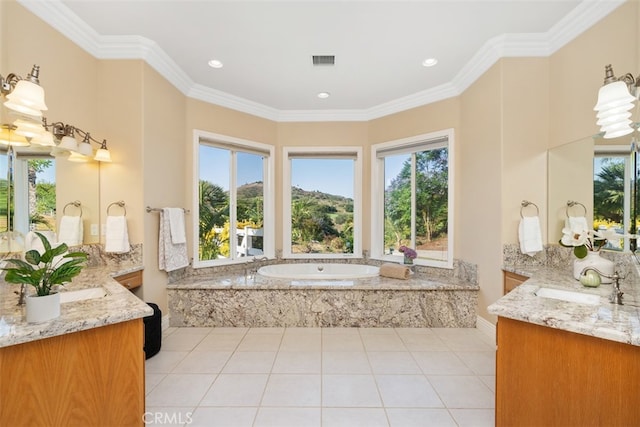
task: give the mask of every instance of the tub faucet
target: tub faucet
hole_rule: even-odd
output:
[[[581,271],[580,276],[585,275],[589,271],[594,271],[603,277],[607,278],[612,279],[613,283],[613,287],[612,292],[609,298],[609,301],[614,304],[623,305],[622,298],[624,293],[620,289],[620,283],[619,283],[622,278],[616,270],[612,275],[607,275],[603,273],[597,269],[593,267],[586,267]]]

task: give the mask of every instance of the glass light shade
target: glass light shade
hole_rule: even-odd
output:
[[[8,145],[15,146],[29,146],[30,144],[24,136],[16,134],[15,131],[4,126],[0,130],[0,144],[8,146]]]
[[[68,136],[64,136],[61,140],[60,144],[58,146],[59,149],[61,149],[73,151],[77,151],[78,149],[78,144],[76,139],[72,137]]]
[[[626,120],[627,120],[631,117],[632,113],[630,112],[625,112],[615,115],[611,115],[607,117],[603,118],[601,118],[597,121],[597,125],[601,126]]]
[[[94,158],[94,160],[102,162],[112,162],[111,158],[110,153],[107,149],[101,148],[99,149],[98,149]]]
[[[79,144],[78,143],[78,148],[77,152],[82,155],[85,156],[92,156],[93,154],[93,150],[89,142],[83,142]]]
[[[598,112],[597,115],[598,118],[605,118],[609,116],[624,113],[629,111],[634,107],[634,103],[629,103],[621,106],[603,110]]]
[[[606,131],[603,137],[606,139],[610,139],[619,137],[627,135],[633,132],[634,130],[633,128],[629,127],[625,128],[623,128],[616,130]]]
[[[611,108],[627,103],[633,102],[635,99],[629,92],[626,83],[617,80],[616,82],[610,83],[603,86],[599,89],[598,101],[593,110],[600,111],[604,109]]]
[[[63,157],[69,155],[69,151],[67,150],[61,149],[56,146],[55,147],[54,146],[50,152],[50,155],[54,157]]]
[[[32,137],[31,143],[37,145],[44,146],[48,146],[55,147],[55,142],[53,136],[50,132],[45,132],[33,138]]]
[[[4,104],[9,109],[25,114],[38,117],[42,117],[42,111],[48,110],[44,98],[44,90],[41,86],[26,80],[20,80],[16,85],[12,92],[6,96],[7,100]]]
[[[46,132],[45,128],[39,123],[31,121],[20,119],[16,119],[13,124],[17,127],[14,132],[27,138],[33,138]]]
[[[88,162],[89,158],[89,157],[86,156],[78,153],[79,152],[72,151],[69,157],[68,158],[69,161],[74,162]]]
[[[601,131],[606,131],[604,132],[610,131],[627,128],[627,127],[631,128],[632,121],[628,119],[624,119],[619,121],[611,123],[601,126]]]

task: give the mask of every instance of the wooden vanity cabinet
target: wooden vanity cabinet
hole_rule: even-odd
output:
[[[497,325],[496,381],[496,426],[516,427],[521,426],[569,427],[602,426],[631,426],[640,424],[640,347],[515,320],[499,317]]]
[[[528,279],[528,277],[524,276],[514,273],[506,271],[503,271],[503,291],[505,295]]]
[[[142,426],[145,408],[144,341],[143,319],[142,318],[0,348],[0,426]]]
[[[134,289],[142,285],[143,275],[142,270],[117,276],[113,278],[126,288],[130,290]]]

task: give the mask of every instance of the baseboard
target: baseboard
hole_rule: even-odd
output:
[[[495,341],[496,333],[496,327],[494,324],[479,316],[477,316],[477,320],[476,325],[477,329],[484,333]]]
[[[169,316],[167,313],[166,315],[162,316],[162,322],[161,320],[162,327],[162,331],[165,331],[170,327]]]

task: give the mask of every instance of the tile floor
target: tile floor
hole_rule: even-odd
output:
[[[171,328],[164,333],[161,352],[146,361],[146,422],[151,425],[214,426],[236,427],[251,426],[303,427],[308,426],[403,426],[494,426],[495,346],[491,338],[476,329],[433,328],[429,329],[398,328]]]

